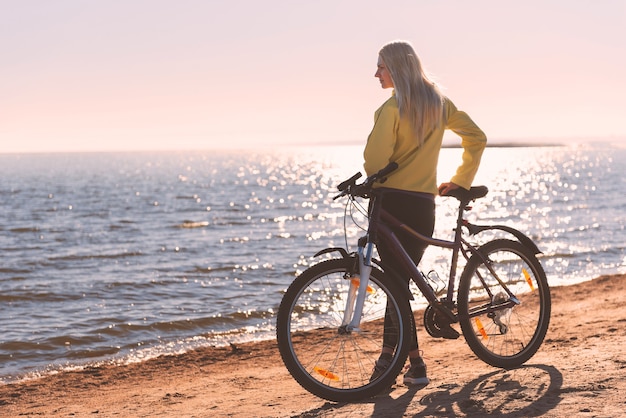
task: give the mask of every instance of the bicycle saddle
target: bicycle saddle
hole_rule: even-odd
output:
[[[449,192],[445,196],[449,196],[457,198],[460,202],[469,202],[482,197],[486,196],[488,192],[488,188],[485,186],[476,186],[472,187],[468,190],[460,187]]]

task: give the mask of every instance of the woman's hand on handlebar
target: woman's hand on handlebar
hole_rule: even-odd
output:
[[[361,184],[357,185],[356,181],[360,178],[361,174],[357,173],[349,179],[341,183],[337,188],[342,192],[333,198],[334,199],[347,195],[365,197],[368,193],[375,182],[382,182],[386,181],[386,176],[397,169],[398,165],[394,161],[376,173],[370,176]]]

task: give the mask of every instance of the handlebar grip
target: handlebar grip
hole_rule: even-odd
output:
[[[359,172],[358,172],[349,179],[344,181],[337,186],[338,191],[344,191],[351,185],[355,184],[356,180],[357,180],[363,175]]]

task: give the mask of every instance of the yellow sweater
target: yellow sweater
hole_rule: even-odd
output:
[[[390,175],[385,183],[378,186],[404,190],[438,194],[437,179],[437,163],[445,129],[450,129],[461,137],[461,144],[463,148],[462,163],[450,181],[464,188],[469,189],[476,174],[487,139],[482,131],[465,112],[459,111],[453,103],[446,98],[444,102],[445,122],[428,133],[422,146],[414,152],[419,145],[410,124],[400,118],[396,97],[392,95],[375,113],[375,124],[368,138],[364,153],[364,167],[368,176],[383,168],[389,163],[396,161],[400,167]]]

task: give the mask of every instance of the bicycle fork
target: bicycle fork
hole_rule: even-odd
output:
[[[367,242],[364,247],[359,245],[357,253],[359,265],[359,274],[358,278],[351,278],[349,285],[349,289],[342,323],[339,329],[340,333],[349,333],[353,331],[360,332],[360,323],[363,310],[364,304],[368,289],[370,276],[372,269],[372,257],[374,244],[371,242]]]

